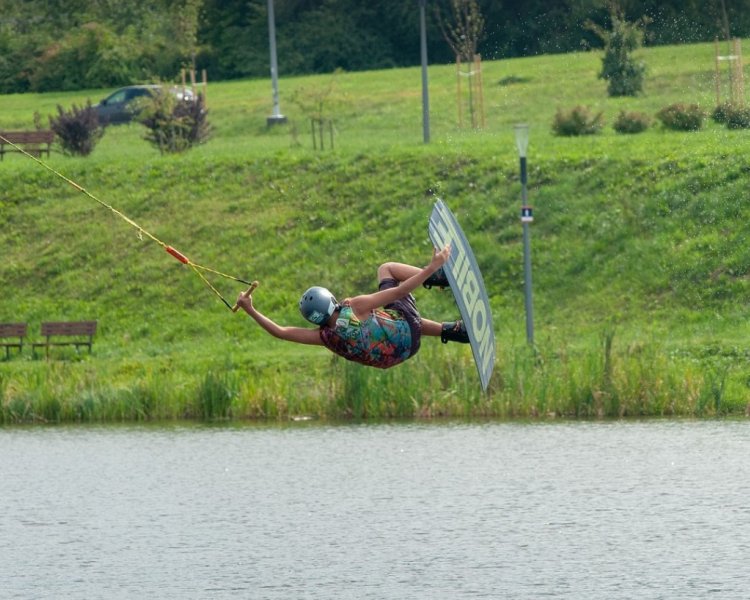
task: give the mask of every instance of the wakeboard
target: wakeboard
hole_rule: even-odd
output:
[[[451,243],[451,255],[443,268],[463,321],[467,329],[473,356],[478,372],[483,391],[487,390],[494,367],[496,347],[494,337],[494,330],[489,301],[481,273],[470,245],[464,233],[453,214],[443,201],[439,199],[435,204],[429,220],[429,236],[434,246],[440,249]]]

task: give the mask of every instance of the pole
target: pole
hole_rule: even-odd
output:
[[[427,51],[425,10],[426,4],[426,0],[419,0],[420,18],[420,37],[421,59],[422,89],[423,119],[423,140],[425,144],[430,143],[430,125],[429,106],[428,75],[427,68],[428,64]]]
[[[736,88],[736,101],[740,107],[744,107],[744,79],[743,68],[744,70],[741,47],[741,38],[733,38],[733,55],[736,57],[734,63],[733,62],[736,72],[735,80]]]
[[[531,210],[527,203],[527,159],[523,155],[520,159],[520,164],[522,191],[522,217],[523,237],[525,296],[526,328],[527,342],[533,346],[534,342],[532,287],[531,252],[530,232]]]
[[[720,60],[720,55],[718,37],[715,37],[714,45],[715,47],[715,76],[716,98],[716,107],[720,106],[721,102],[721,83]]]
[[[525,124],[519,124],[514,127],[516,144],[520,159],[520,172],[522,196],[521,218],[523,229],[523,238],[525,297],[526,325],[527,342],[533,346],[534,340],[532,290],[530,225],[533,220],[532,208],[527,204],[527,152],[529,137],[529,126]]]
[[[272,84],[273,96],[273,112],[271,116],[267,117],[267,125],[286,123],[286,117],[281,114],[280,109],[278,86],[278,71],[276,45],[274,5],[273,0],[267,0],[268,14],[269,40]]]

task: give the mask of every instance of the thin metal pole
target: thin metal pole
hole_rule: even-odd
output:
[[[534,340],[533,311],[532,292],[532,280],[529,219],[523,219],[522,225],[523,229],[524,272],[525,288],[526,333],[528,343],[533,346]],[[528,210],[527,201],[527,167],[526,156],[520,157],[520,164],[522,191],[522,210]]]
[[[281,114],[280,109],[278,85],[278,70],[276,44],[274,5],[273,0],[267,0],[268,14],[269,40],[271,69],[273,100],[273,112],[271,116],[267,118],[267,124],[282,123],[286,122],[286,118]]]
[[[428,67],[425,14],[426,0],[419,0],[420,16],[420,37],[421,59],[422,89],[423,119],[423,139],[424,143],[430,143],[430,127],[429,104],[428,77],[427,67]]]

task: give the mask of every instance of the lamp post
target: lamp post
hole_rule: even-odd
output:
[[[273,112],[271,116],[267,117],[267,126],[286,123],[287,119],[280,112],[278,85],[278,72],[276,46],[275,24],[274,7],[273,0],[267,0],[269,36],[271,70],[273,97]]]
[[[426,0],[419,0],[420,18],[420,37],[421,59],[422,87],[423,119],[423,140],[426,145],[430,140],[429,101],[427,67],[428,67],[426,33],[426,23],[425,14]]]
[[[527,152],[529,140],[529,126],[525,124],[514,125],[515,141],[520,160],[520,169],[522,196],[521,218],[523,229],[525,300],[527,342],[532,346],[534,342],[533,319],[532,286],[531,256],[530,247],[530,233],[529,226],[533,219],[532,209],[527,203]]]

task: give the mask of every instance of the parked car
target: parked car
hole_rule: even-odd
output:
[[[164,89],[161,85],[151,84],[153,85],[136,85],[120,88],[102,100],[94,107],[100,122],[105,125],[110,124],[118,124],[130,122],[137,115],[138,109],[137,100],[151,96]],[[178,100],[190,102],[196,100],[193,92],[189,89],[178,87],[171,87],[166,90],[175,96]]]

